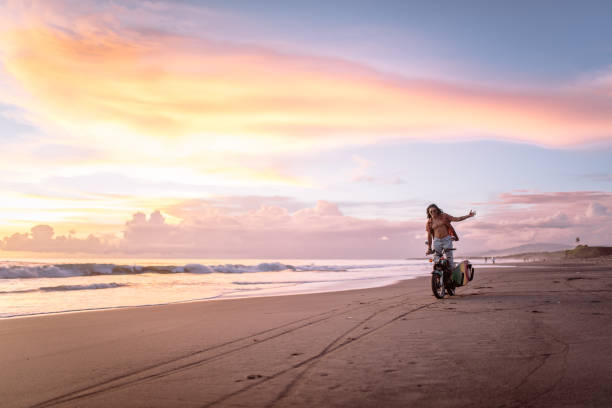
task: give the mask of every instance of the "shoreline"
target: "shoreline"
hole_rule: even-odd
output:
[[[155,269],[145,272],[106,267],[103,271],[97,267],[102,265],[80,264],[64,270],[36,268],[5,268],[2,275],[7,279],[0,279],[0,318],[16,318],[23,316],[39,315],[155,305],[221,299],[333,291],[380,286],[424,274],[426,262],[414,263],[400,262],[374,264],[370,262],[361,264],[355,261],[349,265],[305,265],[297,269],[291,267],[283,271],[278,263],[249,266],[234,264],[224,266],[224,271],[212,271],[191,267]],[[94,269],[102,273],[89,273]]]
[[[395,280],[389,283],[382,283],[371,286],[353,287],[345,289],[340,289],[336,287],[332,287],[327,290],[306,290],[302,292],[270,294],[269,293],[239,296],[227,296],[219,295],[208,298],[199,298],[173,301],[160,303],[156,303],[137,305],[122,305],[103,307],[98,307],[45,312],[40,312],[7,316],[0,316],[0,320],[40,317],[64,314],[83,313],[112,310],[119,310],[137,308],[144,308],[186,303],[220,301],[234,299],[242,299],[267,297],[290,296],[304,295],[324,293],[330,293],[379,288],[398,284],[404,281],[410,281],[424,277],[429,277],[429,271],[424,275],[416,275],[411,277]],[[486,268],[494,269],[503,268],[514,268],[522,264],[509,264],[476,265],[477,269]],[[356,281],[347,281],[354,284]],[[529,265],[537,268],[537,265]]]
[[[612,373],[612,327],[607,323],[612,312],[612,267],[602,265],[586,267],[515,268],[511,270],[477,267],[474,282],[457,290],[457,296],[434,300],[427,276],[382,287],[312,294],[234,299],[217,302],[195,302],[158,306],[0,320],[0,337],[5,352],[1,354],[0,395],[6,407],[93,407],[126,406],[168,407],[311,406],[402,407],[410,405],[429,407],[468,405],[497,406],[610,406],[612,399],[606,388]]]
[[[215,296],[210,298],[192,299],[174,301],[165,303],[121,306],[113,306],[97,308],[90,308],[84,309],[46,312],[0,317],[0,321],[7,319],[13,319],[39,317],[78,313],[83,313],[114,310],[135,309],[165,306],[179,304],[183,304],[203,302],[212,302],[258,298],[269,298],[290,296],[313,295],[327,293],[332,293],[353,291],[373,289],[395,285],[406,281],[410,281],[424,277],[426,276],[416,276],[408,278],[402,279],[389,283],[384,283],[379,285],[357,288],[337,289],[318,291],[312,291],[289,293],[269,294],[237,296],[231,296],[227,297]]]

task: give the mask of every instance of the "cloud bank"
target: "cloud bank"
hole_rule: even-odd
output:
[[[410,234],[416,225],[410,222],[391,222],[383,220],[366,220],[343,215],[336,204],[320,201],[313,207],[305,208],[291,213],[283,207],[263,205],[258,209],[232,215],[213,206],[188,215],[179,225],[168,225],[158,211],[147,217],[139,212],[127,223],[124,238],[120,243],[120,251],[127,253],[150,253],[153,248],[159,253],[190,255],[196,254],[206,257],[257,258],[394,258],[406,252],[406,242],[414,239]]]
[[[342,258],[400,259],[409,256],[422,256],[425,248],[425,220],[391,221],[380,219],[364,219],[344,215],[337,204],[319,200],[316,205],[291,212],[282,206],[261,204],[258,209],[242,211],[231,210],[202,202],[197,205],[192,202],[166,209],[167,215],[177,217],[180,213],[180,223],[169,224],[160,210],[148,215],[138,212],[125,225],[122,238],[114,241],[90,235],[86,240],[62,236],[54,238],[51,226],[40,225],[33,228],[30,233],[15,234],[2,240],[0,248],[7,251],[56,252],[78,252],[157,257],[309,259]],[[461,237],[458,246],[462,253],[476,254],[493,249],[502,249],[523,244],[549,242],[571,245],[577,237],[589,245],[612,245],[612,193],[600,192],[556,192],[522,193],[514,192],[502,194],[487,204],[491,209],[483,215],[455,225]]]
[[[469,226],[466,238],[486,243],[488,247],[501,249],[524,244],[542,242],[562,243],[569,245],[573,244],[576,237],[580,237],[583,243],[594,245],[612,245],[612,193],[599,191],[578,191],[574,192],[515,192],[503,193],[489,203],[477,203],[490,205],[493,210],[485,217],[477,218]]]
[[[184,213],[182,221],[176,225],[168,224],[160,211],[156,211],[147,216],[143,213],[136,213],[125,225],[122,239],[115,243],[105,242],[93,236],[86,239],[78,239],[63,237],[53,237],[53,229],[45,224],[33,227],[29,234],[15,234],[1,240],[1,248],[6,251],[114,253],[122,255],[221,258],[385,258],[397,258],[406,253],[407,243],[415,240],[413,232],[421,222],[393,222],[377,219],[366,220],[343,215],[336,204],[320,201],[313,207],[303,208],[291,213],[284,207],[263,205],[258,209],[231,215],[227,210],[209,206],[199,206],[195,211]]]

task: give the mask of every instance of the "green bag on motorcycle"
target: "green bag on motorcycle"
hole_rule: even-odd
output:
[[[456,286],[462,286],[466,284],[473,279],[473,268],[470,262],[465,260],[456,265],[456,266],[452,273],[451,277]]]

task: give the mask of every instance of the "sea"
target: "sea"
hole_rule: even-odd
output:
[[[269,260],[239,259],[235,260],[211,259],[113,259],[112,263],[102,259],[72,259],[0,261],[0,319],[39,315],[165,304],[235,298],[288,295],[358,289],[384,286],[403,280],[429,275],[432,266],[426,259],[384,260]]]

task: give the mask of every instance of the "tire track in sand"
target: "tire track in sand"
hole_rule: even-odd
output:
[[[341,309],[335,308],[331,310],[286,323],[278,326],[189,353],[178,357],[115,376],[95,384],[87,386],[35,404],[29,408],[42,408],[49,407],[92,397],[111,391],[174,374],[207,363],[293,332],[297,330],[323,322],[337,316],[377,304],[384,300],[388,301],[405,295],[403,294],[375,301],[355,307]],[[147,373],[194,357],[203,354],[232,345],[236,346],[228,350],[203,358],[174,367],[169,367],[159,372]],[[247,343],[240,345],[241,341]],[[295,328],[291,326],[298,324]],[[256,342],[252,341],[257,338]]]

